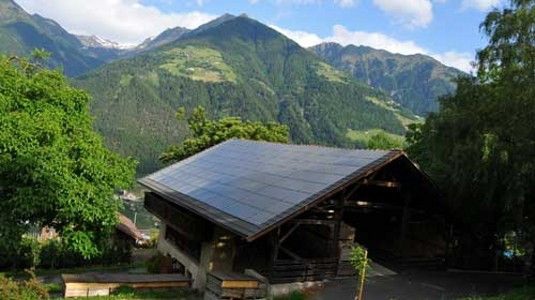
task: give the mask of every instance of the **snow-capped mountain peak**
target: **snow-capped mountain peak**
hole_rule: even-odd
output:
[[[105,39],[95,35],[78,35],[76,36],[85,47],[92,48],[96,48],[119,49],[128,49],[134,47],[131,45],[119,44],[119,43]]]

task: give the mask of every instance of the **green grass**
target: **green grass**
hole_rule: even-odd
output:
[[[53,294],[62,293],[63,291],[63,287],[61,284],[57,283],[46,283],[48,284],[44,284],[49,294]]]
[[[462,300],[530,300],[535,299],[535,285],[529,285],[516,288],[506,293],[494,296],[474,297],[463,298]]]
[[[328,81],[335,82],[345,83],[347,82],[344,73],[335,69],[326,63],[321,62],[316,65],[316,73],[321,76],[325,77]]]
[[[352,141],[357,142],[363,145],[367,145],[371,137],[380,133],[386,134],[387,136],[400,144],[405,144],[405,137],[401,135],[393,134],[385,131],[381,129],[359,130],[348,129],[347,134],[346,132],[346,137]]]
[[[303,292],[297,291],[295,291],[287,295],[280,296],[274,297],[274,299],[272,300],[305,300],[306,298],[305,294]]]
[[[410,124],[417,123],[423,123],[425,119],[411,114],[411,113],[404,110],[398,105],[395,103],[388,103],[384,101],[378,99],[374,97],[365,97],[371,102],[393,112],[398,120],[402,123],[402,124],[406,129]]]
[[[232,68],[226,64],[222,57],[221,53],[213,49],[205,47],[197,47],[189,45],[182,48],[174,48],[163,53],[165,62],[159,67],[166,70],[176,76],[186,77],[196,81],[211,82],[236,82],[236,75]]]

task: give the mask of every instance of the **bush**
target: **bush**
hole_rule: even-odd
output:
[[[16,249],[8,249],[0,245],[0,268],[13,268],[18,269],[33,268],[37,267],[50,269],[79,267],[100,264],[111,264],[128,263],[131,261],[132,249],[132,245],[127,241],[115,238],[111,238],[100,246],[101,253],[91,259],[86,259],[79,253],[65,246],[60,238],[50,239],[45,241],[39,242],[36,238],[28,236],[23,236],[22,241]]]
[[[57,239],[47,241],[42,244],[41,253],[41,267],[46,268],[67,268],[100,264],[110,264],[129,263],[131,259],[131,245],[126,241],[113,238],[101,246],[101,254],[89,260],[85,259],[79,254],[73,251],[61,243],[61,240]]]
[[[160,267],[163,256],[161,253],[157,253],[157,254],[153,256],[147,261],[146,262],[146,267],[148,272],[151,273],[160,273]]]
[[[31,268],[36,267],[39,263],[39,258],[40,246],[37,240],[34,238],[26,236],[23,236],[20,242],[15,248],[1,247],[5,245],[0,245],[0,253],[3,253],[0,256],[0,268],[16,268],[20,269]]]
[[[53,269],[58,268],[67,268],[87,265],[91,262],[85,259],[81,255],[70,250],[62,244],[61,239],[52,239],[46,241],[41,244],[40,260],[41,262],[39,266],[43,268],[49,268]]]
[[[99,264],[107,264],[130,263],[132,255],[132,246],[130,242],[116,238],[111,238],[106,244],[102,246],[102,253],[92,262]]]
[[[172,272],[172,261],[171,257],[163,255],[164,254],[158,253],[157,254],[150,258],[146,263],[147,271],[150,273],[168,273]]]
[[[63,252],[61,242],[57,239],[53,239],[47,241],[41,245],[41,254],[40,252],[41,267],[48,268],[56,268],[64,262],[63,258],[59,254]]]
[[[43,284],[38,281],[33,273],[29,272],[30,276],[28,280],[19,282],[5,277],[0,277],[0,299],[5,300],[39,300],[50,299],[46,288]]]
[[[144,245],[145,248],[156,248],[158,242],[159,236],[159,230],[155,228],[152,228],[150,231],[150,238]]]

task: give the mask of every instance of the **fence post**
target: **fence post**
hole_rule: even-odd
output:
[[[360,270],[357,270],[359,277],[358,289],[357,289],[355,297],[355,300],[362,300],[363,298],[363,294],[364,284],[365,280],[368,261],[367,257],[368,253],[367,249],[363,249],[364,251],[364,256],[362,265],[360,266]]]

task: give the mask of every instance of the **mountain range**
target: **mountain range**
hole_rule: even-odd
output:
[[[67,76],[76,76],[89,71],[109,61],[118,57],[121,50],[101,47],[89,47],[85,45],[74,35],[66,31],[56,22],[36,14],[30,15],[17,4],[11,0],[0,0],[0,52],[12,55],[29,55],[34,49],[38,48],[43,49],[51,53],[48,63],[50,67],[58,68],[62,68]]]
[[[352,74],[355,79],[366,83],[387,93],[397,102],[404,107],[419,115],[425,116],[430,112],[439,110],[437,99],[441,96],[455,92],[456,87],[454,79],[464,73],[452,67],[447,67],[431,57],[422,54],[408,55],[397,54],[364,46],[349,45],[344,47],[336,43],[324,43],[310,48],[313,52],[338,69]]]
[[[97,119],[96,126],[119,152],[133,155],[141,160],[142,168],[154,169],[154,160],[167,145],[180,141],[187,132],[175,119],[174,114],[177,108],[182,106],[189,110],[198,105],[204,106],[211,116],[237,115],[250,120],[276,121],[289,125],[292,142],[338,145],[350,145],[351,141],[346,137],[349,130],[363,131],[374,128],[379,128],[392,133],[404,134],[406,123],[417,121],[414,115],[400,108],[384,93],[354,79],[348,74],[337,70],[312,53],[273,29],[245,16],[232,17],[224,16],[224,20],[218,19],[186,34],[175,41],[135,56],[110,63],[76,79],[76,84],[90,91],[94,95],[93,111]]]
[[[135,47],[127,49],[113,42],[94,36],[77,36],[69,33],[55,22],[38,15],[30,15],[11,0],[0,0],[0,52],[18,55],[27,55],[35,48],[43,48],[51,53],[50,67],[62,67],[67,75],[73,77],[73,83],[89,91],[93,97],[91,108],[95,118],[95,126],[103,135],[108,145],[120,153],[133,156],[140,161],[139,173],[149,172],[158,167],[157,157],[168,145],[179,142],[189,133],[185,125],[173,117],[180,106],[189,110],[198,105],[204,106],[212,117],[236,115],[253,120],[281,122],[289,126],[292,141],[298,143],[311,143],[353,147],[363,145],[353,138],[356,134],[381,131],[396,135],[403,135],[409,123],[421,121],[416,115],[423,115],[437,109],[436,98],[455,89],[450,79],[462,72],[445,66],[425,55],[405,56],[365,47],[343,46],[335,44],[323,44],[306,50],[295,42],[269,27],[245,15],[235,16],[227,14],[193,30],[178,27],[169,29]]]

